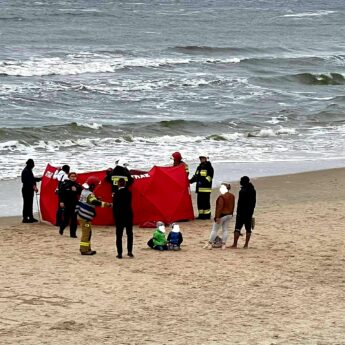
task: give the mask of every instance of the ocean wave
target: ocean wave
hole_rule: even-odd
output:
[[[167,57],[160,57],[156,58],[146,57],[117,56],[97,54],[70,54],[65,57],[33,58],[28,60],[18,61],[0,61],[0,76],[21,76],[25,77],[36,76],[61,75],[71,75],[99,73],[113,73],[118,70],[132,68],[150,68],[169,67],[181,65],[185,65],[193,63],[211,64],[235,64],[241,61],[239,58],[226,58],[222,59],[216,58],[197,58]]]
[[[281,17],[297,18],[314,17],[318,17],[327,15],[331,14],[336,13],[336,11],[326,10],[321,10],[314,12],[296,13],[286,14]]]
[[[267,128],[261,129],[258,131],[249,132],[248,135],[248,137],[264,137],[262,138],[281,136],[286,136],[298,134],[295,128],[287,128],[281,127],[276,129],[272,128]]]

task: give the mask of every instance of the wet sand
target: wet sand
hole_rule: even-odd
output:
[[[116,260],[114,230],[110,227],[94,227],[92,245],[97,252],[92,258],[79,255],[79,240],[59,235],[56,227],[46,223],[20,224],[21,217],[0,218],[0,310],[0,344],[9,344],[134,344],[311,344],[324,345],[345,344],[345,300],[344,250],[345,168],[291,175],[253,179],[257,192],[256,226],[249,249],[206,250],[202,248],[208,237],[212,221],[194,221],[180,224],[185,239],[180,252],[156,252],[145,246],[153,230],[135,228],[134,259]],[[238,184],[233,184],[233,192],[238,196]],[[213,203],[218,194],[216,189],[213,193]]]

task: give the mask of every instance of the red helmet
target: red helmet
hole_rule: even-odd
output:
[[[87,178],[86,182],[90,187],[92,186],[94,187],[98,185],[99,183],[100,185],[100,179],[98,177],[94,176],[91,176]]]
[[[173,159],[176,161],[181,161],[182,159],[181,153],[179,152],[174,152],[172,155]]]

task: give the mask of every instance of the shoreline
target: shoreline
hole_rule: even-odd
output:
[[[21,221],[21,212],[22,202],[20,188],[20,182],[18,178],[17,180],[1,181],[0,185],[5,182],[8,191],[18,190],[18,193],[10,198],[7,198],[8,204],[3,201],[6,200],[4,189],[0,189],[0,200],[3,200],[0,204],[0,225],[15,224]],[[325,169],[300,172],[289,174],[274,175],[253,177],[249,176],[254,184],[254,186],[259,182],[259,186],[264,185],[268,188],[270,180],[275,179],[288,180],[292,178],[300,177],[300,179],[306,178],[307,180],[313,176],[328,175],[332,176],[343,170],[345,176],[345,167],[338,167],[340,168]],[[218,195],[218,188],[222,181],[230,182],[232,187],[232,193],[234,193],[237,199],[239,188],[239,180],[217,179],[216,185],[212,187],[211,202],[214,202]],[[195,184],[190,185],[194,212],[196,216],[196,203]],[[38,219],[38,212],[36,199],[35,195],[33,205],[34,213]],[[12,208],[15,205],[16,214],[9,212],[4,213],[4,209],[8,210]]]

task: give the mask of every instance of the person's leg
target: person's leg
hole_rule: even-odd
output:
[[[91,229],[91,222],[89,222],[80,218],[79,220],[81,225],[82,231],[81,239],[80,244],[80,251],[82,255],[91,255],[91,253],[93,254],[97,253],[95,251],[91,251],[91,238],[92,234]]]
[[[204,249],[212,249],[212,243],[214,242],[217,235],[218,231],[221,225],[215,222],[214,221],[212,228],[209,239],[208,243],[204,246]]]
[[[70,237],[75,238],[77,238],[77,215],[75,211],[75,207],[72,207],[70,210]]]
[[[210,197],[211,193],[202,193],[204,194],[203,199],[204,215],[204,219],[211,219],[211,210]]]
[[[248,246],[251,236],[252,231],[251,228],[251,217],[248,217],[248,220],[247,218],[245,224],[246,234],[245,243],[243,248],[248,248]]]
[[[59,206],[58,207],[60,208],[59,219],[59,231],[60,235],[63,235],[64,229],[66,228],[70,221],[70,214],[68,209],[66,208],[62,210]],[[63,217],[62,215],[63,212]]]
[[[198,215],[197,219],[202,219],[203,217],[202,200],[202,193],[197,193],[197,201]]]
[[[133,257],[133,228],[132,224],[128,224],[126,227],[127,241],[127,250],[128,256]]]
[[[147,243],[148,246],[152,249],[154,249],[153,241],[152,237]]]
[[[244,224],[242,219],[238,216],[237,215],[236,220],[234,235],[234,240],[232,245],[231,248],[237,248],[237,246],[238,240],[240,236],[240,232],[243,225]]]
[[[116,240],[117,254],[117,258],[122,258],[122,251],[123,253],[122,245],[122,241],[124,226],[121,224],[116,224]]]
[[[31,193],[28,193],[26,190],[22,189],[23,205],[23,213],[22,211],[23,218],[23,222],[27,222],[29,219],[28,205],[30,202],[30,196],[27,195]]]
[[[230,214],[221,218],[221,224],[223,233],[222,234],[222,249],[226,249],[226,244],[228,237],[228,231],[229,225],[231,218]]]

